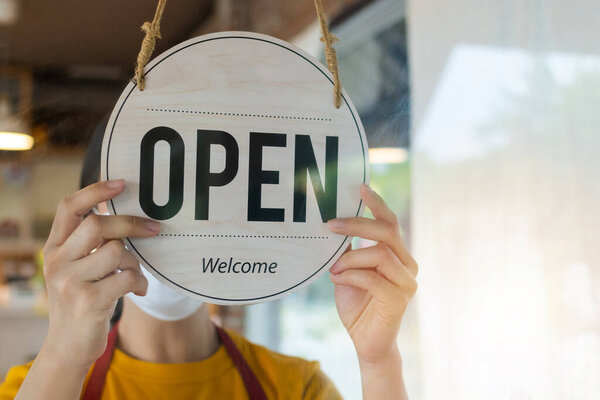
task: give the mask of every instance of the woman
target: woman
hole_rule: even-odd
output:
[[[125,187],[122,180],[91,183],[98,177],[100,147],[103,129],[99,129],[91,140],[82,177],[83,189],[63,199],[59,204],[49,238],[44,248],[44,269],[49,301],[49,332],[36,359],[28,364],[11,368],[0,388],[0,399],[93,399],[155,399],[258,399],[337,399],[341,396],[316,363],[282,355],[251,343],[242,337],[214,326],[203,303],[172,291],[143,270],[120,239],[127,237],[152,237],[160,232],[160,222],[137,217],[99,215],[107,212],[104,202],[120,194]],[[406,399],[401,360],[396,340],[401,321],[409,301],[416,290],[417,265],[405,247],[400,236],[396,217],[381,198],[367,186],[362,185],[361,196],[376,218],[338,218],[328,222],[329,229],[338,234],[356,236],[379,242],[373,247],[348,251],[330,268],[338,313],[354,344],[359,362],[364,399]],[[109,335],[109,322],[120,297],[124,298],[121,319]]]

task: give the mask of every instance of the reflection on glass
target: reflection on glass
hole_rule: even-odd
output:
[[[600,297],[592,288],[600,286],[600,249],[597,243],[600,232],[600,113],[600,56],[555,52],[536,53],[514,48],[460,44],[454,46],[436,85],[414,139],[413,170],[413,243],[421,266],[419,302],[424,389],[424,399],[510,399],[533,398],[556,399],[600,399]]]

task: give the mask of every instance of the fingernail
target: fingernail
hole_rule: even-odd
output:
[[[327,222],[328,225],[330,229],[334,229],[335,230],[343,228],[344,224],[343,220],[336,218],[337,219],[332,219]]]
[[[339,270],[340,265],[339,262],[335,262],[329,270],[330,272],[334,273]]]
[[[362,185],[361,185],[368,193],[373,194],[375,193],[373,189],[367,184],[366,183],[362,183]]]
[[[331,274],[330,277],[331,280],[334,281],[338,279],[339,278],[339,274]]]
[[[117,189],[122,187],[124,183],[124,180],[122,179],[118,179],[116,180],[112,180],[106,181],[106,184],[108,188],[113,189]]]
[[[145,228],[148,230],[156,233],[160,231],[161,227],[161,225],[159,222],[151,220],[146,220],[144,223]]]

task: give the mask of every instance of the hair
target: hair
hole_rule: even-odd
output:
[[[104,134],[108,121],[108,117],[104,117],[96,127],[90,137],[85,155],[80,178],[80,188],[83,188],[99,181],[100,177],[100,166],[102,143]]]
[[[102,144],[105,130],[108,123],[108,117],[104,117],[96,127],[93,132],[88,143],[83,163],[80,179],[80,188],[83,188],[98,182],[100,179],[100,168]],[[110,321],[112,326],[120,319],[123,305],[123,299],[121,296],[118,300],[114,311]]]

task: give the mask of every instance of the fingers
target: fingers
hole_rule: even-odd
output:
[[[404,265],[416,276],[418,269],[417,264],[402,242],[398,227],[392,225],[388,222],[379,220],[361,217],[353,217],[349,218],[338,218],[328,221],[328,225],[332,231],[344,235],[351,236],[355,236],[385,244],[393,251]]]
[[[119,180],[105,181],[91,185],[71,195],[64,198],[60,201],[48,240],[46,247],[55,247],[60,245],[66,241],[69,236],[81,222],[81,218],[97,204],[110,199],[122,192],[124,188],[124,180],[120,179]]]
[[[391,244],[396,240],[397,228],[385,221],[361,217],[350,217],[348,218],[338,218],[327,221],[329,228],[334,232],[350,236],[355,236],[370,240]]]
[[[350,269],[338,274],[334,274],[329,277],[335,285],[344,285],[356,287],[367,291],[372,295],[375,300],[384,305],[389,306],[394,309],[397,301],[402,300],[406,302],[407,298],[401,290],[396,286],[374,270],[358,269]]]
[[[378,244],[378,245],[366,248],[354,250],[344,254],[340,258],[329,271],[333,274],[339,274],[351,269],[376,269],[383,277],[412,295],[416,289],[416,282],[411,272],[403,265],[395,254],[386,245]]]
[[[338,234],[349,236],[354,236],[386,244],[396,255],[400,260],[411,272],[415,277],[418,272],[418,265],[405,246],[401,237],[396,216],[394,214],[385,203],[381,197],[371,190],[368,186],[363,184],[361,187],[361,195],[365,201],[365,203],[371,210],[376,219],[361,217],[338,218],[328,221],[329,229]]]
[[[94,284],[98,287],[98,290],[104,294],[104,298],[109,299],[111,302],[121,297],[130,292],[132,292],[138,295],[145,295],[147,291],[148,283],[147,279],[142,274],[142,273],[132,269],[128,269],[115,273]]]
[[[388,222],[392,225],[397,226],[398,224],[397,216],[395,214],[389,207],[385,202],[382,197],[377,194],[368,184],[362,183],[360,190],[361,194],[361,198],[365,201],[365,205],[370,209],[373,215],[376,219]]]
[[[116,240],[109,242],[96,252],[84,259],[67,264],[59,263],[60,268],[56,268],[53,260],[44,270],[49,298],[51,302],[56,299],[68,310],[75,312],[83,310],[109,310],[115,301],[125,293],[132,291],[143,296],[147,289],[147,281],[141,272],[139,265],[131,253],[126,250],[121,242]],[[115,272],[120,269],[123,272]],[[116,275],[121,276],[117,280]]]
[[[99,248],[97,251],[80,261],[76,267],[80,269],[83,281],[99,281],[111,274],[117,270],[126,270],[130,269],[141,273],[140,267],[138,262],[134,255],[126,249],[122,241],[118,240],[111,240]]]
[[[106,241],[116,239],[121,239],[127,237],[152,237],[159,233],[161,224],[159,222],[143,218],[131,216],[107,216],[89,215],[75,230],[66,241],[61,249],[63,256],[68,260],[75,260],[85,257],[94,249],[101,245]]]

